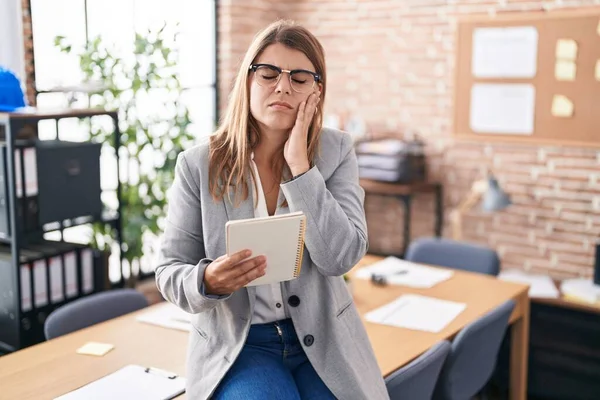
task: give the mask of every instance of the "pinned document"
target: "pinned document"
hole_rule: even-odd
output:
[[[470,127],[475,133],[506,134],[532,134],[534,130],[535,102],[535,87],[530,84],[497,84],[477,83],[471,88],[470,121]]]
[[[576,41],[572,39],[558,39],[556,46],[556,58],[560,60],[569,60],[574,61],[577,57],[578,49],[578,45]]]
[[[557,81],[574,81],[577,73],[577,65],[572,61],[566,61],[560,60],[555,63],[554,69],[554,76]]]
[[[576,77],[576,65],[574,61],[558,60],[555,65],[555,79],[559,81],[574,81]]]
[[[370,322],[394,326],[409,329],[431,332],[436,333],[441,331],[461,313],[466,308],[466,304],[413,294],[401,296],[395,300],[381,307],[366,314],[365,319]]]
[[[536,75],[537,69],[538,39],[539,35],[537,29],[533,26],[517,26],[515,27],[506,27],[476,28],[473,32],[473,47],[471,65],[473,76],[479,78],[532,78]]]
[[[595,79],[598,81],[600,81],[600,59],[596,61],[595,70]]]
[[[573,103],[570,99],[563,95],[554,95],[552,104],[552,108],[551,112],[554,117],[563,118],[569,118],[573,116],[574,111],[574,107]]]

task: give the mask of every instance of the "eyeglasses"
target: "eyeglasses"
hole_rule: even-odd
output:
[[[310,71],[301,69],[289,70],[284,70],[276,66],[268,64],[253,64],[248,68],[255,73],[256,82],[261,86],[271,88],[277,85],[283,72],[289,73],[290,85],[294,91],[301,93],[306,93],[312,90],[316,82],[320,82],[321,78],[320,75]]]

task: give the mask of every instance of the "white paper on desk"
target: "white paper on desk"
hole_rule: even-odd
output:
[[[418,288],[430,288],[441,282],[451,278],[454,272],[448,269],[436,268],[411,262],[391,256],[382,260],[362,268],[357,271],[355,277],[363,279],[371,279],[373,274],[384,276],[388,284],[408,286]]]
[[[519,27],[495,28],[478,28],[473,30],[472,61],[472,75],[478,78],[532,78],[536,75],[537,67],[538,35],[537,28],[530,26],[521,26]]]
[[[395,326],[408,329],[418,330],[436,333],[442,330],[466,308],[466,304],[433,298],[419,295],[408,294],[401,296],[392,302],[370,312],[365,315],[365,319],[370,322]]]
[[[470,127],[475,133],[504,134],[519,134],[528,135],[533,133],[534,127],[535,105],[535,87],[530,84],[473,84],[471,91],[470,116]]]
[[[191,331],[191,314],[187,313],[171,303],[166,302],[158,306],[157,306],[151,310],[141,314],[135,319],[138,321],[168,328],[186,331]]]
[[[600,302],[600,285],[595,285],[591,279],[575,278],[573,279],[568,279],[561,282],[560,291],[566,296],[568,296],[591,303]]]
[[[530,287],[528,293],[529,297],[540,298],[559,298],[559,292],[556,286],[550,277],[546,275],[537,275],[527,274],[519,270],[507,270],[502,272],[498,275],[498,279],[515,282],[528,284]]]
[[[136,365],[128,365],[113,373],[99,379],[71,392],[54,399],[55,400],[91,400],[124,399],[163,400],[171,399],[185,391],[185,378],[176,376],[172,379],[168,378],[169,373],[161,371],[152,370],[146,373],[146,368]]]

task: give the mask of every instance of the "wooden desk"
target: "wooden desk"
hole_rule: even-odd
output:
[[[352,283],[355,301],[361,315],[385,304],[404,294],[412,293],[435,297],[442,299],[467,303],[466,309],[440,333],[430,333],[371,323],[363,320],[384,377],[414,359],[441,340],[451,339],[465,326],[510,299],[516,300],[516,307],[510,318],[511,328],[510,379],[510,399],[526,399],[529,326],[529,308],[528,285],[502,281],[489,276],[461,271],[456,271],[452,278],[429,289],[417,289],[400,286],[379,287],[366,280],[353,278]],[[381,259],[381,257],[367,255],[352,271]]]
[[[26,400],[51,399],[75,389],[110,373],[128,364],[135,364],[160,368],[183,375],[185,371],[185,360],[188,336],[186,332],[154,326],[136,321],[135,317],[140,313],[149,311],[150,307],[140,311],[24,349],[0,358],[0,398]],[[77,354],[76,350],[89,341],[93,341],[113,344],[115,348],[103,357],[90,356]]]
[[[0,381],[1,395],[11,399],[51,399],[92,381],[131,363],[160,368],[181,374],[185,374],[185,359],[188,333],[144,324],[135,320],[136,314],[150,310],[146,309],[17,352],[0,358]],[[512,325],[511,382],[512,389],[511,398],[525,400],[527,361],[527,348],[529,304],[526,286],[497,280],[487,276],[457,271],[453,278],[425,291],[398,286],[378,287],[365,280],[353,279],[353,288],[358,309],[363,314],[392,300],[403,293],[417,293],[468,303],[467,308],[444,330],[437,334],[409,330],[364,322],[382,372],[386,375],[401,367],[424,352],[439,340],[453,337],[461,328],[510,298],[517,300],[517,306],[511,318]],[[75,354],[76,349],[89,341],[96,341],[114,344],[116,348],[102,358]],[[358,266],[362,266],[377,261],[380,257],[366,256]]]
[[[404,207],[403,230],[403,246],[402,253],[397,255],[404,258],[410,242],[411,212],[412,201],[415,193],[434,193],[435,197],[435,221],[434,232],[436,237],[441,237],[443,222],[443,199],[442,184],[435,182],[424,182],[410,183],[406,184],[381,182],[362,178],[359,183],[367,195],[374,195],[398,198],[402,202]]]

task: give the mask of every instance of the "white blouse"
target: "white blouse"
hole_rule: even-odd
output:
[[[256,286],[256,297],[254,310],[251,321],[252,324],[268,323],[278,320],[289,318],[289,312],[282,296],[281,283],[260,285]],[[254,161],[254,156],[252,153],[251,158],[251,164],[257,181],[256,184],[258,192],[256,197],[257,199],[254,210],[254,217],[265,217],[269,216],[265,198],[257,166]],[[267,269],[278,267],[273,265],[269,265],[269,261],[267,258]],[[275,214],[279,209],[279,203],[278,205]]]

